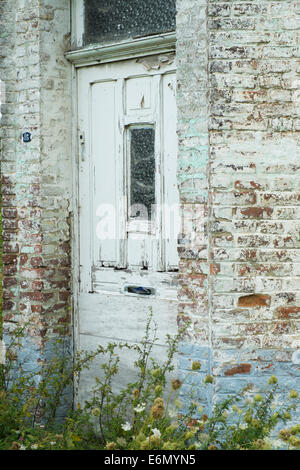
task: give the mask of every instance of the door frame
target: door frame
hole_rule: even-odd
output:
[[[72,268],[71,275],[71,301],[73,344],[73,351],[75,355],[78,352],[80,343],[79,317],[80,255],[80,237],[79,202],[79,182],[80,160],[78,137],[78,97],[77,72],[79,68],[86,67],[97,64],[101,64],[165,53],[176,52],[176,32],[159,34],[149,37],[123,41],[113,44],[103,46],[99,45],[85,47],[65,53],[65,57],[71,62],[72,68],[71,98],[72,104],[72,134],[71,151],[73,156],[72,161],[72,192],[71,209],[72,213],[71,224],[71,264]],[[72,18],[73,26],[75,24],[72,44],[80,47],[82,43],[83,19],[82,10],[83,0],[73,0],[74,10],[73,8]],[[77,403],[78,378],[74,378],[74,398],[75,406]]]

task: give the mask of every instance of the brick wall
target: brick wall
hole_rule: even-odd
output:
[[[186,369],[193,358],[203,359],[202,375],[212,373],[215,379],[207,398],[213,400],[236,390],[249,381],[257,387],[266,382],[266,375],[275,374],[286,389],[293,387],[300,390],[300,271],[299,228],[300,224],[299,131],[299,100],[297,91],[300,81],[299,31],[300,21],[298,1],[229,1],[179,0],[177,21],[178,43],[178,99],[180,148],[179,161],[179,182],[185,213],[194,214],[194,220],[184,232],[180,247],[182,288],[180,294],[181,303],[179,321],[192,321],[188,340],[182,344],[182,370]],[[193,244],[190,230],[193,224],[196,229]],[[202,373],[192,376],[191,381],[198,381]]]
[[[1,21],[3,25],[0,38],[4,46],[1,50],[0,77],[6,84],[6,103],[2,109],[3,115],[1,133],[3,142],[1,168],[2,173],[3,219],[3,318],[6,331],[17,322],[29,323],[23,361],[33,368],[44,358],[46,340],[59,334],[58,328],[65,323],[70,324],[70,240],[69,223],[70,219],[71,177],[71,67],[64,58],[64,52],[70,48],[70,2],[66,0],[39,1],[35,0],[1,1]],[[31,142],[24,143],[21,136],[25,132],[31,132]]]

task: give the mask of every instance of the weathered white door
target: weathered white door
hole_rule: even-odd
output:
[[[177,139],[176,134],[176,78],[173,58],[152,57],[141,59],[135,59],[82,68],[78,72],[78,128],[80,173],[79,182],[80,260],[79,327],[77,338],[77,347],[85,349],[95,349],[99,343],[106,344],[110,341],[138,342],[142,338],[147,317],[151,308],[158,327],[159,343],[155,351],[156,357],[162,357],[165,351],[165,333],[176,333],[177,301],[177,237],[179,230],[178,192],[176,178]],[[79,399],[83,399],[92,383],[96,370],[92,369],[81,377]],[[122,352],[122,375],[125,380],[130,380],[134,372],[126,354]]]

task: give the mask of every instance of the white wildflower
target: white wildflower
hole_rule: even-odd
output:
[[[252,394],[248,392],[249,393],[245,393],[244,398],[245,396],[245,402],[247,405],[251,405],[253,402],[253,398]]]
[[[20,450],[26,450],[26,446],[22,445],[21,445],[19,449]]]
[[[125,431],[130,431],[132,428],[131,424],[129,422],[125,422],[127,423],[121,425],[121,428]]]
[[[248,428],[246,427],[248,427],[246,423],[243,423],[239,425],[239,429],[244,430]]]
[[[38,447],[38,445],[37,444],[33,444],[31,447],[32,450],[36,450]]]
[[[140,413],[144,411],[146,406],[146,404],[144,403],[141,404],[136,406],[134,409],[135,412]]]
[[[273,449],[283,449],[285,445],[284,441],[283,441],[279,439],[273,439],[275,440],[270,440],[270,443]]]
[[[178,414],[178,412],[174,409],[169,409],[168,412],[170,418],[177,418]]]
[[[161,438],[159,437],[161,437],[161,433],[157,428],[153,428],[155,429],[152,429],[152,432],[153,436]]]
[[[49,443],[51,444],[49,445],[53,446],[57,443],[54,441],[53,441]]]

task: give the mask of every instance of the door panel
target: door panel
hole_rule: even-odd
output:
[[[97,218],[106,217],[108,210],[113,210],[116,206],[116,169],[115,146],[115,80],[91,84],[91,157],[93,164],[92,184],[93,196],[93,213],[97,216],[93,218],[93,224],[97,223]],[[99,238],[100,234],[96,230],[97,227],[94,224],[92,242],[94,266],[99,262],[103,265],[112,266],[116,265],[117,253],[116,241],[113,233],[114,227],[114,218],[110,225],[103,226],[104,235],[107,230],[107,240],[103,236],[101,240]],[[101,147],[101,154],[99,151]]]
[[[152,95],[151,91],[152,85],[152,77],[139,77],[137,78],[131,78],[126,80],[126,110],[127,114],[133,114],[137,111],[148,111],[152,109]]]
[[[163,335],[177,332],[177,235],[179,231],[178,214],[178,192],[176,178],[177,144],[176,127],[176,78],[174,64],[168,64],[162,69],[149,69],[135,59],[113,63],[83,68],[78,71],[79,182],[80,260],[79,324],[78,347],[93,348],[96,342],[104,343],[110,340],[137,342],[143,337],[147,317],[151,308],[160,332],[159,348],[165,348]],[[80,389],[82,397],[93,383],[93,375],[87,371],[83,374]],[[126,366],[126,376],[130,377]]]

